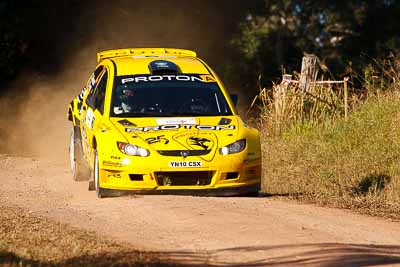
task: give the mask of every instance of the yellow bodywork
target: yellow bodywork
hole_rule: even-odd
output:
[[[217,76],[204,62],[197,57],[195,52],[187,50],[162,48],[140,48],[138,49],[123,49],[100,52],[97,57],[99,62],[97,68],[108,74],[107,87],[104,98],[104,108],[102,112],[89,106],[87,102],[87,97],[93,85],[101,74],[91,76],[86,85],[87,90],[83,93],[81,104],[76,97],[71,103],[69,109],[69,118],[75,127],[80,129],[84,157],[91,170],[94,165],[94,154],[97,150],[99,166],[99,183],[101,188],[105,189],[143,191],[151,192],[169,190],[198,190],[211,189],[217,192],[221,189],[230,189],[250,187],[256,188],[260,185],[261,173],[261,153],[259,132],[255,129],[248,126],[242,121],[235,108],[230,96]],[[147,117],[139,117],[122,119],[110,116],[110,111],[114,77],[123,75],[150,74],[149,64],[156,59],[165,59],[174,63],[179,67],[182,73],[192,73],[198,74],[217,83],[233,114],[229,116],[171,118]],[[204,138],[208,140],[207,147],[210,152],[205,155],[182,156],[178,155],[163,155],[162,153],[187,150],[199,150],[201,144],[187,142],[188,138]],[[147,149],[150,153],[148,157],[134,156],[128,156],[118,148],[117,142],[129,143]],[[200,177],[196,184],[176,185],[170,185],[168,181],[173,175],[185,174],[194,177]],[[221,148],[242,139],[246,139],[246,148],[237,154],[221,155]],[[221,119],[228,120],[228,124],[220,125]],[[190,126],[184,123],[190,119]]]

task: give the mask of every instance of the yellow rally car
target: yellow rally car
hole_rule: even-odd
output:
[[[98,66],[90,77],[81,94],[70,103],[68,117],[73,124],[70,142],[70,162],[74,181],[89,181],[89,188],[97,192],[98,197],[118,195],[128,192],[137,193],[158,193],[224,195],[246,194],[258,192],[261,178],[261,154],[259,132],[243,123],[234,107],[238,97],[229,95],[216,74],[192,51],[180,49],[156,48],[110,50],[98,53]]]

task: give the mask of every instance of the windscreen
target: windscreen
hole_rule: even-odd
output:
[[[111,111],[111,116],[116,117],[165,117],[188,116],[227,116],[232,114],[227,102],[214,78],[210,75],[184,74],[186,75],[150,75],[120,76],[116,77],[113,91]]]

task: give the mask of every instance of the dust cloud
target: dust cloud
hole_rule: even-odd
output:
[[[243,14],[246,4],[229,1],[134,1],[114,1],[112,5],[107,2],[95,1],[93,5],[88,5],[71,23],[69,30],[65,34],[65,39],[53,40],[45,45],[57,52],[55,57],[46,57],[46,51],[38,51],[36,58],[42,61],[38,64],[45,65],[44,71],[28,67],[10,87],[0,101],[0,153],[31,157],[42,157],[65,161],[67,160],[68,143],[71,125],[67,120],[67,110],[69,102],[79,93],[96,64],[96,52],[109,49],[132,47],[176,47],[196,50],[200,56],[219,72],[225,59],[229,55],[225,51],[232,33],[236,27],[237,19]],[[57,30],[57,24],[52,31]],[[57,36],[64,36],[58,32]]]

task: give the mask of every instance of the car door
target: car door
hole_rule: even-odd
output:
[[[87,98],[88,95],[92,93],[96,86],[101,74],[103,73],[104,67],[103,65],[99,65],[95,70],[89,78],[81,94],[83,95],[82,102],[82,104],[79,111],[80,115],[80,124],[81,138],[82,146],[85,158],[88,159],[88,153],[90,153],[89,144],[87,143],[86,132],[86,125],[85,123],[88,106],[86,102]]]
[[[109,75],[107,69],[104,68],[95,84],[94,88],[90,91],[86,99],[86,112],[84,118],[85,139],[86,147],[86,152],[87,158],[90,163],[93,159],[93,155],[92,150],[94,137],[99,125],[102,120],[104,113],[104,106],[105,96],[107,85]]]

